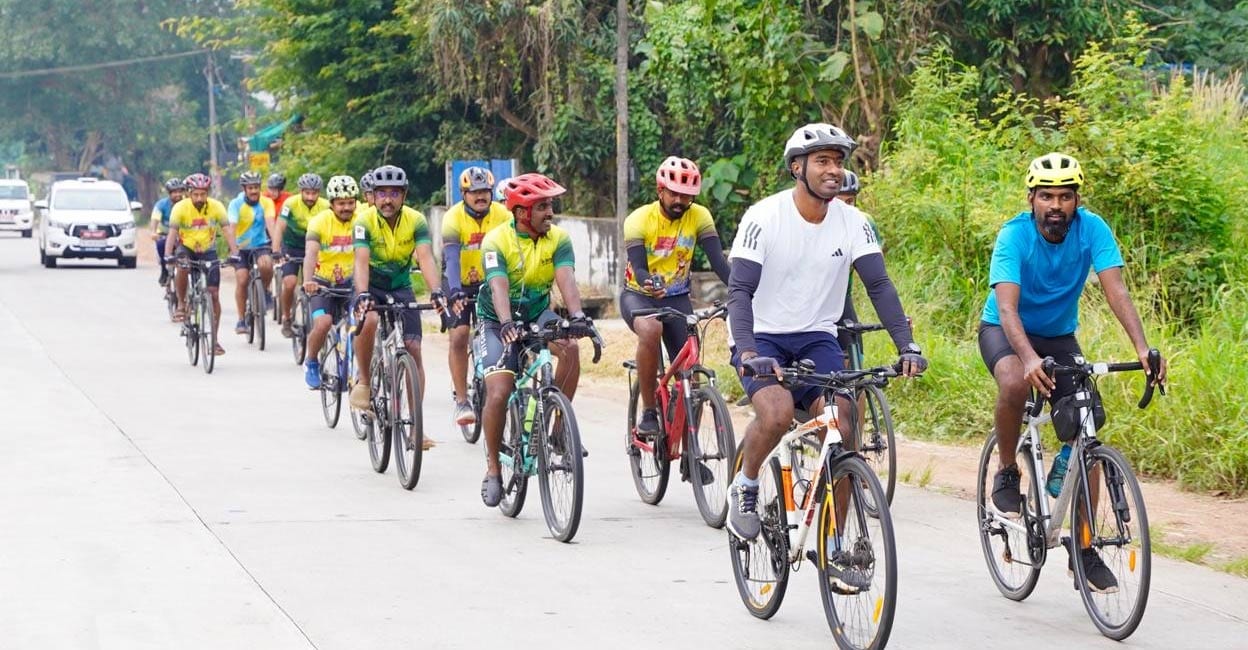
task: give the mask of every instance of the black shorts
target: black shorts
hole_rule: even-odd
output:
[[[336,324],[340,317],[349,308],[351,297],[347,296],[334,296],[319,291],[309,297],[309,308],[311,316],[314,320],[320,314],[328,314]],[[335,285],[331,285],[318,277],[315,282],[323,288],[344,289],[351,289],[353,285],[350,281]]]
[[[520,346],[511,346],[510,350],[502,341],[500,336],[501,324],[497,322],[483,319],[480,323],[480,330],[473,343],[480,368],[484,369],[484,376],[504,372],[514,375],[519,372],[519,366]],[[546,310],[534,322],[540,327],[551,321],[560,318],[552,311]],[[506,359],[503,352],[507,352]]]
[[[827,373],[844,370],[844,355],[835,337],[830,333],[817,331],[797,333],[755,333],[756,351],[761,356],[773,358],[784,368],[804,359],[814,362],[816,373]],[[817,386],[795,386],[788,389],[796,406],[807,411],[825,392]],[[776,376],[747,376],[741,379],[742,387],[750,398],[759,390],[765,387],[778,384]],[[731,355],[730,362],[740,373],[742,365],[739,354],[735,347],[730,349]]]
[[[286,260],[283,264],[281,268],[284,275],[293,277],[297,276],[303,265],[303,258],[307,249],[300,247],[293,247],[283,242],[281,249],[282,253]]]
[[[186,258],[191,260],[204,262],[220,260],[215,250],[206,251],[201,253],[195,252],[184,246],[179,245],[174,255],[179,258]],[[217,288],[220,284],[220,265],[218,264],[213,266],[207,274],[207,286],[210,288]]]
[[[444,319],[444,324],[448,329],[452,329],[463,326],[471,326],[472,314],[475,310],[475,306],[470,309],[465,302],[465,307],[458,317],[450,312]],[[477,284],[467,284],[462,286],[462,290],[467,297],[475,299],[478,295],[481,284]]]
[[[408,303],[416,302],[412,288],[408,287],[392,290],[386,290],[370,286],[368,291],[378,305],[385,305],[388,297],[393,297],[395,302]],[[402,312],[402,323],[405,341],[420,340],[422,336],[422,326],[419,310],[409,309]]]
[[[241,261],[238,268],[248,271],[251,267],[254,260],[258,263],[258,259],[266,256],[270,256],[272,251],[270,246],[262,246],[248,249],[239,249],[238,254]]]
[[[619,294],[619,310],[622,318],[631,330],[635,332],[633,312],[641,309],[667,307],[689,314],[693,314],[693,308],[688,294],[656,298],[644,295],[624,288]],[[662,337],[669,361],[674,359],[686,342],[688,335],[687,323],[672,318],[662,320],[663,330]]]
[[[990,374],[994,371],[995,366],[1001,359],[1016,354],[1001,326],[981,321],[978,331],[978,343],[982,358]],[[1074,334],[1052,337],[1044,337],[1028,334],[1028,339],[1036,354],[1043,358],[1051,357],[1060,364],[1069,365],[1074,363],[1074,356],[1083,354]],[[1075,392],[1075,379],[1069,375],[1060,375],[1055,378],[1056,385],[1052,393],[1052,400]]]

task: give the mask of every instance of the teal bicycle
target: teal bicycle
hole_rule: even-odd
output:
[[[499,508],[509,517],[517,517],[524,506],[530,476],[538,476],[546,524],[554,538],[565,543],[570,542],[578,530],[583,506],[584,490],[583,450],[579,430],[570,400],[554,385],[551,354],[547,346],[551,341],[576,337],[567,320],[559,319],[541,327],[535,324],[523,325],[521,338],[510,345],[520,346],[523,371],[516,377],[516,386],[509,400],[500,454],[504,493]],[[601,358],[602,340],[595,330],[590,336],[594,346],[593,363]]]

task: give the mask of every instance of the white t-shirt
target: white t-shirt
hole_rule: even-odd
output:
[[[826,218],[819,224],[808,223],[799,213],[793,197],[793,190],[786,190],[763,199],[747,210],[739,225],[729,258],[758,262],[762,267],[760,282],[752,301],[755,332],[775,334],[817,332],[837,333],[836,323],[842,316],[853,262],[865,255],[882,253],[869,221],[859,210],[839,200],[828,203]]]

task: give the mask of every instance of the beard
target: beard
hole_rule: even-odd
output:
[[[1043,217],[1038,219],[1039,228],[1045,239],[1053,243],[1059,243],[1063,242],[1069,233],[1073,221],[1074,215],[1067,215],[1062,212],[1058,211],[1046,213]],[[1060,220],[1053,218],[1060,217]]]

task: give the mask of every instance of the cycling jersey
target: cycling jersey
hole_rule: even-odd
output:
[[[331,209],[315,215],[308,224],[307,240],[319,242],[320,250],[317,258],[315,276],[333,285],[338,285],[352,277],[354,261],[354,218],[344,222],[338,219]]]
[[[509,294],[513,320],[533,322],[550,306],[550,288],[554,282],[556,268],[574,266],[574,255],[571,240],[567,232],[554,225],[545,235],[533,241],[528,235],[517,232],[514,220],[508,226],[496,228],[487,233],[482,243],[483,263],[485,271],[485,281],[480,290],[477,303],[478,315],[483,320],[499,322],[493,303],[490,280],[496,277],[507,277],[509,284]]]
[[[647,265],[650,274],[662,276],[667,295],[680,295],[689,293],[691,264],[697,241],[708,236],[718,236],[710,212],[703,206],[691,203],[686,212],[678,219],[673,220],[664,215],[660,203],[656,201],[632,212],[624,221],[624,232],[625,246],[638,242],[644,243],[647,255]],[[643,292],[631,264],[627,264],[625,277],[627,287],[638,292]]]
[[[468,285],[481,283],[484,275],[481,259],[481,245],[486,233],[511,220],[512,215],[504,206],[492,201],[489,210],[483,218],[477,219],[469,215],[461,201],[447,211],[443,217],[442,228],[442,236],[443,244],[460,244],[460,284]]]
[[[203,253],[214,249],[217,231],[229,222],[225,206],[219,200],[207,198],[203,209],[197,209],[189,197],[183,199],[173,206],[170,218],[170,226],[178,229],[180,243],[194,253]]]
[[[158,200],[153,207],[150,219],[150,224],[160,236],[167,234],[169,222],[173,206],[174,205],[170,197],[166,196]]]
[[[306,236],[307,225],[311,217],[330,208],[329,202],[323,197],[318,197],[317,201],[310,207],[298,196],[284,202],[281,212],[281,219],[286,223],[282,244],[299,250],[303,249]]]
[[[370,250],[369,287],[385,290],[393,290],[412,286],[410,274],[413,266],[412,256],[416,246],[420,244],[431,244],[432,240],[426,219],[422,213],[407,206],[403,206],[393,229],[374,206],[355,219],[354,244],[356,248],[364,247]]]
[[[276,213],[272,200],[262,195],[256,204],[247,203],[245,194],[241,193],[230,202],[227,211],[228,220],[235,226],[235,235],[239,249],[246,250],[267,246],[271,244],[267,226]]]

